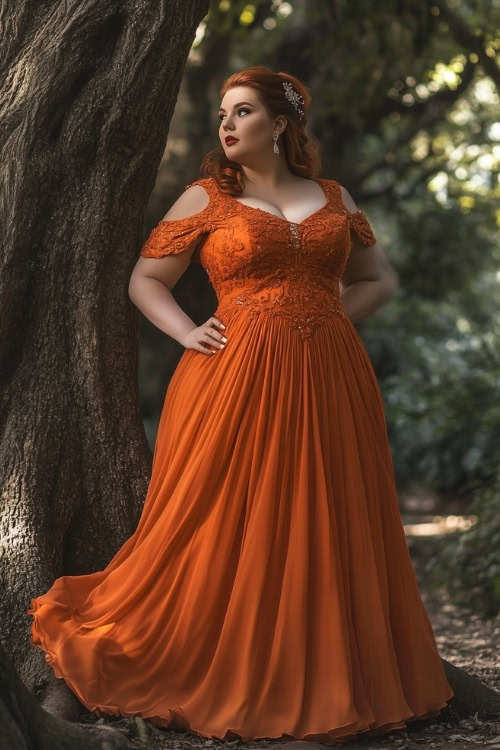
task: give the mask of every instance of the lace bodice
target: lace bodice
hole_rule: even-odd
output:
[[[199,239],[190,261],[199,263],[205,268],[220,303],[215,314],[220,317],[226,313],[232,315],[238,307],[251,317],[262,314],[280,317],[299,332],[303,339],[309,339],[316,328],[333,315],[347,317],[340,299],[339,283],[352,245],[352,233],[356,234],[365,246],[373,245],[377,241],[363,211],[349,212],[343,204],[340,186],[335,180],[317,179],[325,195],[325,204],[297,224],[259,208],[251,207],[222,192],[213,178],[202,178],[186,186],[201,185],[208,193],[210,201],[200,213],[176,220],[162,220],[151,232],[141,251],[141,256],[156,258],[184,252],[194,239]]]

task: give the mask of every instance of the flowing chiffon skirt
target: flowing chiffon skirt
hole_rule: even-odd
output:
[[[46,660],[91,712],[126,716],[139,715],[160,726],[190,730],[205,737],[255,739],[302,739],[327,743],[343,742],[357,733],[377,734],[406,726],[406,720],[437,715],[452,695],[418,589],[399,510],[382,399],[370,359],[351,321],[334,315],[326,321],[307,345],[282,319],[262,315],[250,322],[244,310],[233,308],[223,313],[228,339],[227,347],[210,356],[191,350],[184,351],[167,390],[156,440],[151,481],[138,527],[102,572],[58,578],[47,593],[31,600],[33,643],[46,651]]]

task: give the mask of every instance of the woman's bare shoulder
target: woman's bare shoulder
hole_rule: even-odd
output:
[[[203,185],[198,183],[189,185],[173,204],[165,215],[162,220],[177,220],[189,217],[203,212],[208,206],[210,202],[210,195]]]
[[[337,182],[341,198],[345,208],[351,213],[355,213],[359,210],[355,202],[350,194],[345,187],[341,185]]]

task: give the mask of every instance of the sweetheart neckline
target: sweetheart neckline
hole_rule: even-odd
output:
[[[312,178],[308,178],[315,182],[320,186],[325,198],[325,204],[306,217],[300,222],[293,222],[283,217],[260,208],[251,206],[242,202],[233,196],[227,193],[224,193],[227,197],[245,208],[255,211],[258,211],[268,216],[273,217],[289,225],[296,226],[300,226],[329,206],[330,202],[330,196],[324,186],[322,178],[316,179]]]

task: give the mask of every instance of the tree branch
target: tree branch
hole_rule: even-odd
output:
[[[439,8],[441,16],[446,20],[449,25],[450,30],[455,40],[469,51],[476,54],[484,71],[495,83],[497,87],[500,87],[500,70],[497,65],[495,59],[487,55],[485,49],[485,38],[484,34],[477,35],[473,33],[464,21],[453,11],[448,6],[445,0],[431,0],[432,4]]]

